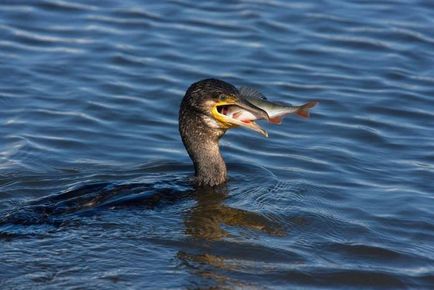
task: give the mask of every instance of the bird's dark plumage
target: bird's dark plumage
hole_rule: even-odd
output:
[[[182,101],[179,114],[179,130],[182,140],[187,151],[194,164],[196,181],[200,185],[214,186],[225,182],[227,178],[227,172],[225,163],[221,155],[219,147],[219,139],[223,136],[227,129],[219,127],[210,112],[210,106],[223,94],[228,94],[237,95],[238,91],[235,87],[225,82],[214,79],[207,79],[192,84],[188,89]]]
[[[227,172],[225,163],[220,153],[219,144],[220,139],[228,129],[240,126],[248,128],[261,134],[267,136],[267,132],[256,124],[254,120],[263,119],[269,119],[267,113],[262,109],[247,101],[233,85],[217,79],[206,79],[190,85],[182,101],[179,113],[179,129],[182,140],[188,153],[194,164],[196,183],[201,186],[215,186],[224,183],[227,179]]]

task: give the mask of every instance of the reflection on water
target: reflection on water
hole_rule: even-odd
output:
[[[218,240],[231,235],[224,230],[226,226],[246,228],[261,231],[265,233],[277,235],[283,235],[284,231],[279,229],[279,225],[273,222],[260,214],[245,210],[230,207],[223,204],[229,193],[226,185],[219,188],[211,189],[199,189],[194,192],[195,199],[197,203],[187,214],[185,220],[186,234],[191,235],[192,237],[201,239]]]
[[[240,230],[247,229],[264,232],[269,235],[284,236],[285,233],[281,225],[271,220],[260,214],[250,211],[235,208],[225,205],[224,201],[229,194],[227,186],[222,186],[218,188],[202,188],[194,190],[194,196],[196,203],[186,214],[184,220],[186,234],[195,239],[201,240],[216,241],[226,238],[238,239],[224,230],[226,226],[234,227]],[[179,251],[176,257],[189,268],[194,274],[217,283],[221,287],[225,285],[229,285],[237,287],[245,287],[250,285],[231,280],[226,274],[212,270],[217,269],[220,271],[238,271],[241,266],[234,261],[233,257],[219,256],[213,253],[213,247],[211,244],[208,249],[198,252],[191,253],[191,251]]]

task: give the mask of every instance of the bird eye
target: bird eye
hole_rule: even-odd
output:
[[[223,101],[227,99],[227,95],[222,94],[219,96],[219,100],[222,101]]]

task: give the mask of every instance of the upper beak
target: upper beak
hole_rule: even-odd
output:
[[[214,106],[212,110],[212,114],[216,120],[220,122],[224,126],[228,128],[240,126],[250,129],[259,133],[268,138],[268,132],[255,123],[255,120],[266,119],[264,120],[269,120],[268,114],[263,110],[259,108],[248,102],[242,98],[234,97],[230,97],[224,101],[220,101],[216,104]],[[235,117],[235,115],[225,114],[225,111],[228,111],[229,107],[233,110],[238,111],[241,116],[242,113],[245,119],[240,119]]]

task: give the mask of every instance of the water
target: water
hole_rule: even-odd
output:
[[[23,1],[5,1],[0,4],[0,231],[0,285],[2,289],[209,288],[362,288],[389,289],[434,287],[434,76],[434,7],[430,1],[244,1],[195,3],[183,0],[148,3],[141,1]],[[291,116],[280,126],[267,126],[270,139],[243,129],[231,130],[220,143],[231,176],[227,187],[211,192],[195,192],[187,181],[193,170],[177,131],[178,105],[188,85],[206,77],[218,77],[236,85],[252,85],[273,100],[300,104],[312,99],[321,100],[308,122]]]

